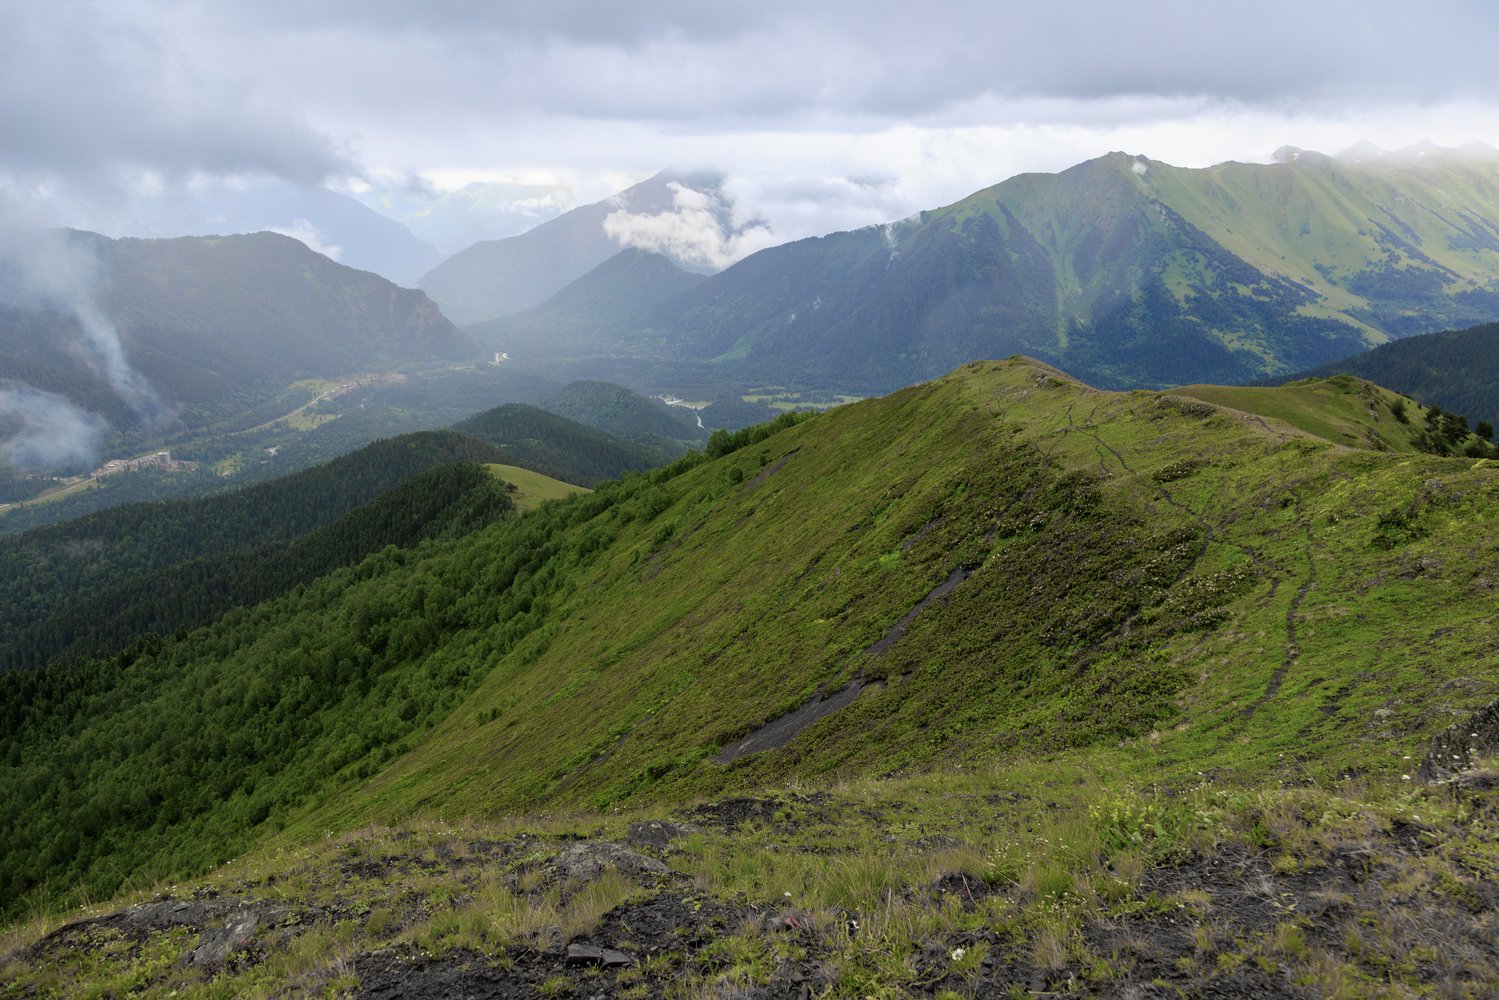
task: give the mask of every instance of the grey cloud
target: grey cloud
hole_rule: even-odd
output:
[[[0,170],[15,176],[62,177],[83,187],[128,183],[131,173],[151,172],[172,177],[195,174],[265,173],[312,182],[352,170],[351,161],[339,144],[288,111],[279,94],[261,95],[253,78],[227,76],[194,60],[191,43],[173,34],[171,8],[145,4],[57,3],[23,0],[0,15]]]
[[[512,40],[633,46],[654,38],[677,37],[701,41],[738,36],[774,19],[776,10],[795,10],[794,6],[781,0],[769,0],[757,4],[703,3],[699,0],[643,0],[629,4],[601,3],[596,0],[511,0],[505,3],[438,2],[415,4],[402,0],[328,0],[314,5],[294,0],[271,0],[257,4],[244,16],[276,25],[304,28],[427,34],[468,37],[507,38]]]
[[[697,189],[677,181],[667,183],[674,202],[670,211],[637,213],[621,209],[606,216],[603,223],[604,232],[619,244],[664,254],[689,267],[719,270],[758,250],[774,244],[775,240],[768,226],[762,220],[754,219],[741,222],[735,218],[733,203],[720,192],[716,183]]]
[[[138,174],[267,173],[304,180],[337,174],[536,167],[589,184],[588,176],[648,173],[679,154],[741,171],[758,150],[828,148],[828,136],[856,141],[898,130],[1112,129],[1254,115],[1348,121],[1374,109],[1493,101],[1480,71],[1499,41],[1499,22],[1485,4],[1452,2],[1415,9],[1389,0],[1263,0],[1250,9],[1182,0],[1115,2],[825,0],[821,3],[643,0],[628,5],[567,0],[498,3],[385,0],[222,0],[120,0],[82,5],[25,0],[0,12],[0,201],[35,206],[60,189],[68,202]],[[907,156],[896,180],[872,193],[845,183],[840,223],[907,206],[932,184],[914,176]],[[881,159],[762,162],[758,169],[832,177],[889,170]],[[811,199],[789,202],[804,224],[824,232]],[[530,215],[503,211],[484,226],[528,225]],[[1003,177],[969,162],[976,187]],[[432,195],[392,193],[392,203],[432,201]],[[444,224],[454,241],[500,232],[474,233]],[[953,173],[953,165],[933,161],[924,174]],[[1301,135],[1276,135],[1257,156]],[[1082,143],[1083,156],[1105,151]]]
[[[697,4],[401,4],[390,0],[380,4],[282,5],[250,19],[265,32],[289,30],[267,54],[281,73],[335,91],[342,109],[356,110],[362,95],[375,95],[382,105],[477,125],[559,115],[596,120],[644,120],[720,130],[767,126],[782,131],[855,127],[963,111],[978,119],[994,113],[994,101],[1024,101],[1028,110],[1068,113],[1080,102],[1112,97],[1212,100],[1250,104],[1318,101],[1334,104],[1384,99],[1443,100],[1478,88],[1472,72],[1499,41],[1499,23],[1480,5],[1454,4],[1415,16],[1405,4],[1264,0],[1251,11],[1182,0],[1137,3],[947,3]],[[336,74],[313,58],[316,51],[330,52]]]

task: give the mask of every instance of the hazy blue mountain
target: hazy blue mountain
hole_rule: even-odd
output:
[[[629,247],[609,258],[556,293],[544,303],[521,312],[468,326],[466,332],[483,344],[505,352],[520,361],[599,352],[641,325],[652,308],[701,284],[707,277],[682,269],[664,255]]]
[[[422,268],[422,274],[444,258],[484,240],[496,240],[518,235],[563,213],[574,200],[571,191],[563,185],[514,182],[474,182],[452,191],[437,191],[421,185],[378,186],[352,195],[363,204],[385,216],[395,219],[421,239],[438,249],[438,257]]]
[[[446,319],[423,292],[400,288],[377,275],[340,265],[291,238],[269,233],[169,240],[109,239],[92,233],[45,231],[13,236],[0,268],[0,461],[48,464],[47,451],[66,459],[60,465],[86,464],[101,433],[139,428],[157,431],[212,423],[263,402],[294,380],[477,358],[480,348]]]

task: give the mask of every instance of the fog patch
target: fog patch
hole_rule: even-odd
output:
[[[155,426],[164,416],[161,400],[147,380],[131,366],[116,328],[98,303],[97,295],[104,282],[97,246],[82,234],[64,230],[0,231],[0,304],[22,312],[52,312],[76,318],[82,333],[88,362],[143,422]]]
[[[56,469],[92,467],[97,459],[101,437],[109,426],[102,417],[82,409],[64,397],[17,382],[0,382],[0,433],[7,435],[0,439],[0,461],[21,467]]]

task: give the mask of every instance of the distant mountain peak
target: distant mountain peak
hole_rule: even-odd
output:
[[[1332,158],[1321,152],[1310,150],[1287,144],[1276,149],[1272,155],[1272,161],[1281,164],[1320,162],[1325,162]]]

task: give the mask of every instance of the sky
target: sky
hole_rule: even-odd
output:
[[[473,181],[496,182],[491,194],[539,217],[604,197],[663,168],[719,170],[741,221],[759,220],[776,241],[888,221],[948,203],[1023,171],[1054,171],[1115,149],[1191,167],[1232,159],[1264,161],[1283,143],[1333,153],[1364,139],[1390,149],[1428,139],[1444,145],[1499,141],[1499,98],[1491,54],[1499,49],[1499,17],[1488,3],[1266,0],[1250,5],[1211,0],[926,2],[636,0],[630,3],[355,0],[0,0],[0,219],[102,229],[138,196],[274,178],[390,197],[410,210]]]

